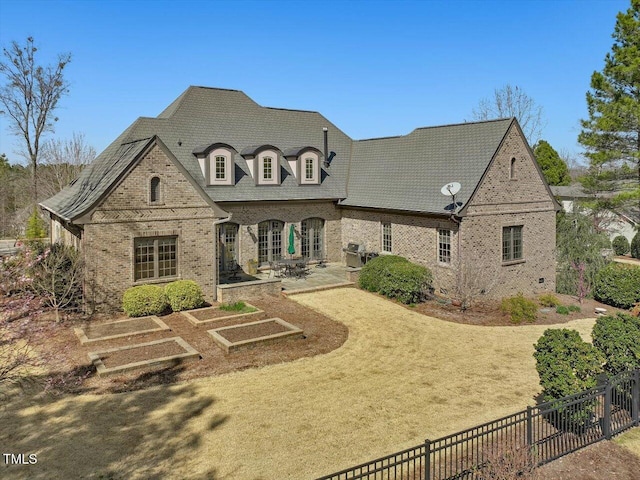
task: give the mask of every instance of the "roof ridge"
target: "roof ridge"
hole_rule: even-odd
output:
[[[312,113],[319,114],[319,112],[317,111],[310,110],[296,109],[277,107],[273,107],[263,106],[262,108],[275,110],[292,111],[307,113]]]
[[[473,125],[487,123],[493,123],[505,121],[511,121],[516,117],[504,117],[502,118],[486,120],[471,121],[469,122],[465,121],[456,123],[438,125],[419,127],[415,128],[412,132],[419,130],[431,129],[438,128],[459,126],[468,125]]]
[[[374,137],[369,138],[354,140],[356,142],[361,142],[374,140],[378,140],[396,138],[401,138],[407,136],[405,135],[394,135],[390,136]]]

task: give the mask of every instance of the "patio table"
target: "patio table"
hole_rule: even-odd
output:
[[[295,276],[295,267],[299,265],[303,265],[306,261],[302,258],[297,259],[282,259],[277,261],[277,263],[285,267],[284,270],[285,276]]]

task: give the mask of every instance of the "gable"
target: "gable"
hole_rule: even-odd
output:
[[[518,124],[514,120],[467,204],[459,213],[462,216],[480,213],[496,213],[497,207],[501,210],[509,209],[536,208],[546,209],[550,208],[559,209],[559,205],[553,196]]]

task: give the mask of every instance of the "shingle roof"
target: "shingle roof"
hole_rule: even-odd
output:
[[[461,183],[462,187],[455,201],[467,202],[497,150],[513,119],[500,120],[422,128],[417,129],[405,136],[366,140],[354,141],[347,196],[340,204],[352,206],[382,208],[441,214],[447,213],[444,208],[451,203],[450,198],[440,194],[441,186],[454,181]]]
[[[317,112],[262,107],[240,91],[190,86],[156,118],[140,117],[84,170],[76,182],[40,205],[70,221],[87,212],[122,174],[153,137],[157,136],[210,198],[215,202],[330,199],[341,199],[344,205],[404,210],[443,214],[447,200],[440,192],[441,185],[457,180],[463,185],[458,200],[465,202],[470,196],[496,151],[513,119],[416,129],[406,136],[354,141]],[[216,143],[228,144],[237,152],[244,152],[265,145],[272,145],[286,153],[310,146],[324,153],[324,128],[328,129],[329,151],[337,152],[329,168],[323,168],[321,185],[299,185],[285,161],[281,163],[282,184],[278,186],[256,186],[241,153],[235,154],[236,172],[236,185],[207,187],[194,152]]]

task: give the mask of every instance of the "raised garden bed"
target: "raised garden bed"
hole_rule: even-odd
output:
[[[203,324],[215,321],[226,320],[251,315],[261,314],[263,311],[249,304],[245,303],[244,309],[239,310],[224,310],[217,306],[209,307],[181,312],[192,324],[197,325]]]
[[[117,338],[143,334],[160,331],[167,331],[171,330],[161,319],[154,315],[150,316],[122,320],[106,323],[93,325],[83,328],[74,328],[74,331],[82,344],[113,339]]]
[[[102,375],[122,372],[138,368],[144,368],[161,364],[172,364],[199,358],[199,353],[180,337],[173,337],[145,343],[93,352],[89,352],[88,356],[95,366],[98,373]]]
[[[213,337],[214,341],[228,353],[242,347],[273,342],[288,338],[299,338],[303,337],[303,330],[279,318],[271,318],[269,319],[235,325],[209,330],[208,333]]]

